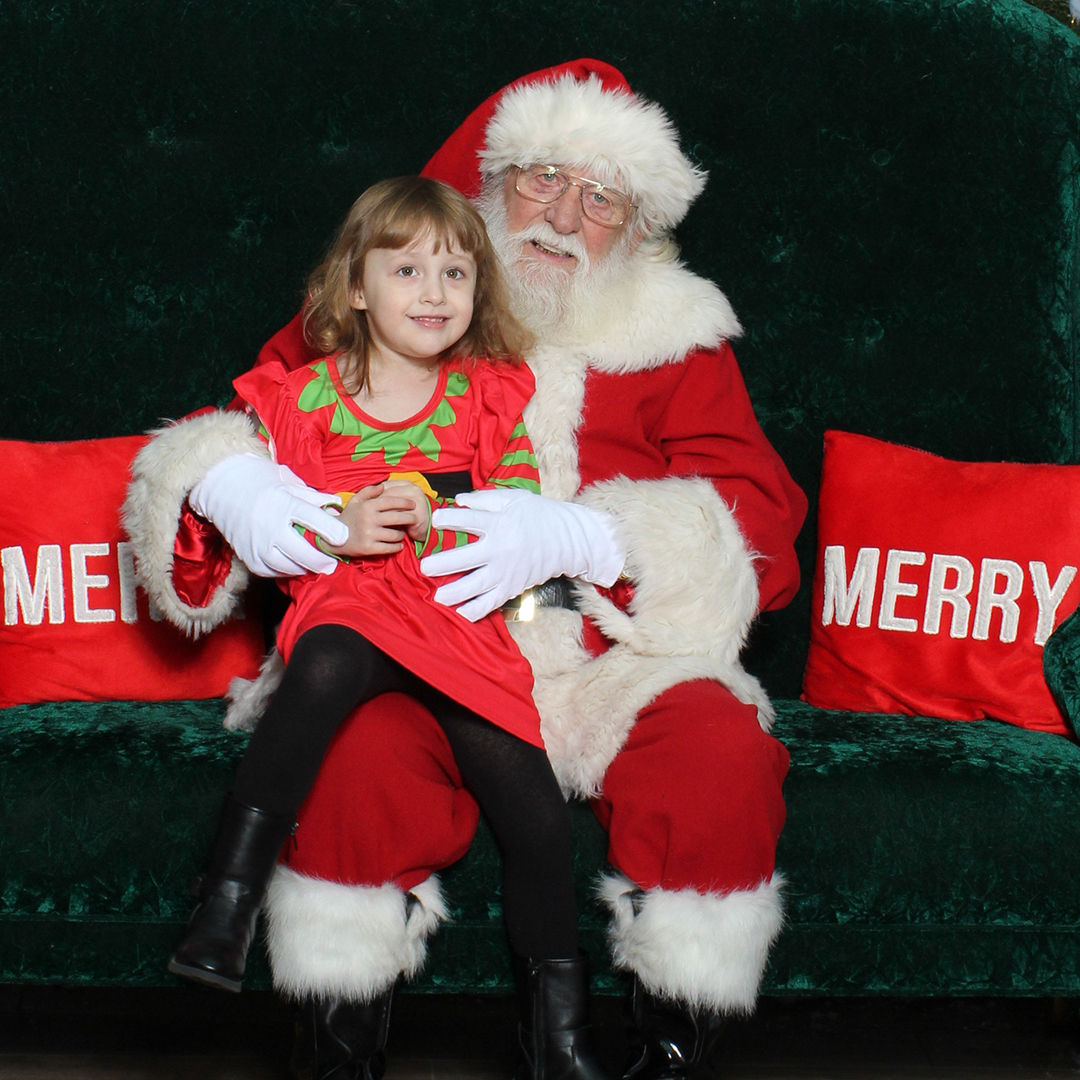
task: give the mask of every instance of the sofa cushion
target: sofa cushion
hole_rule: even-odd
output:
[[[804,699],[817,706],[861,711],[918,714],[961,720],[996,718],[1041,731],[1067,733],[1064,718],[1042,675],[1042,650],[1055,625],[1076,608],[1080,592],[1080,467],[1000,463],[962,463],[859,435],[826,432],[814,583],[810,648],[803,689]]]
[[[964,723],[921,717],[826,711],[795,701],[780,701],[774,731],[791,752],[792,768],[783,788],[789,816],[777,852],[777,868],[786,876],[786,927],[770,960],[764,993],[882,994],[924,996],[944,994],[1024,994],[1053,996],[1069,985],[1080,987],[1080,958],[1075,937],[1080,915],[1080,817],[1075,813],[1080,744],[999,722]]]
[[[826,712],[796,701],[779,702],[775,732],[791,750],[793,766],[784,788],[789,818],[778,849],[778,867],[785,877],[786,926],[768,966],[765,993],[1011,993],[1076,996],[1080,993],[1080,958],[1074,930],[1080,919],[1080,819],[1074,812],[1080,745],[999,723],[963,724],[909,717]],[[190,912],[189,882],[204,861],[221,802],[248,737],[223,729],[221,701],[179,703],[77,702],[11,708],[0,731],[0,761],[6,762],[0,796],[0,982],[173,985],[164,965]],[[498,896],[502,862],[489,831],[483,826],[468,857],[442,876],[453,919],[431,940],[431,959],[414,987],[427,992],[490,991],[512,987]],[[582,938],[601,986],[612,991],[622,985],[611,974],[592,884],[604,858],[605,838],[588,806],[573,805],[576,874],[582,909]],[[260,948],[253,960],[246,989],[266,988],[270,977]]]
[[[5,615],[0,630],[0,706],[48,701],[195,698],[222,696],[232,675],[254,675],[264,650],[263,630],[257,618],[236,620],[194,642],[151,612],[144,592],[136,589],[133,557],[118,516],[129,478],[130,461],[146,439],[141,435],[77,442],[0,442],[0,506],[0,557]]]
[[[1063,621],[1051,636],[1044,650],[1043,661],[1044,675],[1054,697],[1074,732],[1080,732],[1080,609]]]
[[[223,793],[227,791],[246,738],[223,729],[221,700],[183,702],[71,702],[28,705],[6,710],[0,730],[0,760],[16,763],[2,772],[0,811],[6,826],[0,833],[0,982],[132,983],[170,984],[164,965],[191,910],[188,887],[205,858]]]
[[[224,794],[228,789],[249,736],[223,728],[224,703],[217,700],[178,702],[67,702],[20,706],[5,711],[0,729],[0,932],[0,983],[60,983],[74,985],[175,985],[165,966],[192,909],[189,884],[204,866]],[[483,821],[469,856],[441,875],[453,918],[431,942],[431,960],[416,986],[428,992],[481,991],[513,986],[499,902],[503,864],[491,832]],[[605,918],[594,895],[595,875],[603,860],[607,840],[589,807],[577,803],[572,809],[577,887],[581,902],[582,944],[592,955],[594,979],[602,986],[614,986],[604,944]],[[261,946],[250,961],[245,990],[269,987],[269,972]]]

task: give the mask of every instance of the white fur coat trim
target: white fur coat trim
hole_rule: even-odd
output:
[[[283,677],[285,666],[278,649],[274,646],[263,660],[258,676],[251,680],[236,676],[231,680],[225,696],[229,702],[224,719],[224,727],[229,730],[253,732]]]
[[[640,712],[665,691],[681,683],[701,679],[713,680],[727,687],[738,699],[756,706],[760,722],[767,730],[772,713],[759,683],[740,669],[708,656],[646,657],[620,644],[593,660],[582,650],[562,649],[562,657],[578,664],[560,674],[542,675],[542,667],[561,652],[550,647],[546,657],[533,648],[536,635],[544,637],[544,627],[552,619],[548,612],[541,612],[533,624],[514,624],[513,634],[535,670],[534,697],[541,715],[541,729],[554,770],[565,794],[589,799],[600,792],[608,766],[622,748]],[[581,617],[566,613],[575,619],[580,629]]]
[[[597,332],[592,335],[587,345],[590,366],[601,372],[616,374],[650,369],[683,359],[694,348],[715,347],[742,334],[742,328],[727,297],[714,283],[693,273],[678,259],[651,256],[643,249],[630,260],[626,286],[612,289],[611,310],[605,313],[604,297],[597,297]]]
[[[706,479],[674,477],[640,481],[617,477],[584,490],[577,501],[614,519],[618,538],[627,554],[624,573],[635,585],[628,615],[603,598],[594,587],[580,586],[578,599],[583,612],[591,616],[606,635],[643,655],[664,656],[710,655],[735,665],[760,602],[754,561],[731,510]]]
[[[482,174],[497,175],[513,165],[552,164],[581,168],[605,183],[628,188],[649,227],[671,228],[680,222],[705,185],[706,173],[691,163],[680,150],[677,130],[660,106],[622,91],[606,90],[596,76],[583,81],[569,76],[512,88],[503,95],[486,132],[486,147],[480,152]]]
[[[622,747],[640,711],[662,693],[681,682],[709,678],[727,687],[741,701],[756,706],[762,729],[770,729],[774,712],[760,683],[743,669],[738,658],[759,602],[753,562],[730,511],[707,481],[687,477],[637,482],[620,477],[585,490],[579,501],[612,515],[627,556],[626,572],[636,589],[626,614],[588,584],[576,584],[579,606],[616,645],[597,658],[590,658],[582,644],[580,614],[556,609],[539,609],[533,622],[511,624],[512,633],[535,671],[534,697],[542,717],[542,733],[555,770],[565,791],[586,798],[599,792],[606,769]],[[672,537],[679,537],[677,556],[673,554]]]
[[[714,284],[690,272],[677,261],[658,261],[639,255],[631,259],[626,284],[612,291],[610,302],[599,298],[594,327],[587,342],[544,346],[533,350],[528,359],[536,380],[536,391],[523,413],[537,454],[543,494],[558,499],[573,499],[580,486],[577,432],[583,420],[586,378],[590,369],[606,374],[622,374],[649,370],[683,360],[694,348],[715,347],[741,333],[741,327],[726,297]]]
[[[724,1014],[753,1012],[769,952],[783,926],[782,877],[778,873],[755,889],[735,891],[727,894],[702,894],[690,889],[675,891],[656,889],[642,892],[623,875],[613,875],[602,880],[598,893],[613,915],[609,938],[615,967],[634,973],[652,994]]]
[[[536,391],[525,407],[523,416],[535,450],[541,481],[541,492],[548,497],[564,500],[573,499],[580,486],[576,432],[581,422],[584,405],[585,378],[589,363],[588,356],[566,348],[549,348],[535,351],[528,359],[536,381]]]
[[[394,985],[399,977],[415,977],[427,958],[427,939],[449,915],[436,875],[406,894],[390,883],[380,886],[352,886],[306,877],[284,867],[278,867],[263,904],[267,920],[267,941],[274,985],[279,992],[299,1000],[311,996],[336,997],[355,1002],[369,1001]]]
[[[136,456],[132,470],[132,479],[122,510],[122,523],[134,547],[138,581],[167,620],[194,637],[211,630],[233,616],[248,580],[248,570],[235,557],[226,580],[204,608],[193,607],[179,598],[172,583],[173,556],[180,511],[192,487],[218,462],[231,455],[244,452],[267,453],[245,414],[218,411],[197,416],[155,431],[150,442]]]

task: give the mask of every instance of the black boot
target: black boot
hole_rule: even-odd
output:
[[[589,1019],[589,979],[587,958],[581,953],[578,958],[564,960],[520,961],[520,976],[522,984],[522,1021],[519,1028],[521,1061],[515,1074],[515,1080],[611,1080],[609,1073],[600,1066],[593,1049]]]
[[[354,1003],[337,1000],[308,1000],[303,1003],[298,1017],[291,1065],[296,1080],[381,1080],[386,1070],[385,1048],[387,1040],[393,991],[392,987],[368,1003]]]
[[[632,1012],[636,1038],[640,1044],[622,1080],[671,1080],[690,1077],[707,1063],[725,1023],[725,1017],[708,1009],[694,1009],[649,993],[635,976],[632,992]]]
[[[269,813],[238,802],[230,794],[226,797],[207,872],[200,881],[197,894],[200,902],[191,916],[185,936],[167,965],[170,972],[216,988],[239,992],[260,906],[283,844],[294,828],[294,818]]]

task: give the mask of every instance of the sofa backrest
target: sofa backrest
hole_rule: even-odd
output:
[[[44,5],[22,0],[0,10],[6,48],[0,154],[8,235],[0,260],[5,387],[0,399],[0,437],[67,440],[135,432],[229,396],[229,380],[249,365],[261,343],[297,310],[304,280],[352,199],[377,177],[416,171],[471,107],[516,75],[576,56],[599,56],[620,66],[638,92],[665,105],[711,182],[679,233],[687,262],[725,288],[748,331],[736,348],[763,425],[814,502],[824,429],[840,426],[963,458],[1078,461],[1076,368],[1080,347],[1080,39],[1019,0],[692,0],[664,10],[645,0],[589,7],[511,0],[493,9],[423,0],[178,4],[155,0],[103,6],[82,1]],[[805,587],[801,599],[756,634],[751,657],[775,693],[797,693],[808,621]],[[813,545],[813,516],[801,541],[808,573]]]

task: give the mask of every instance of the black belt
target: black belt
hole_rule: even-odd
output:
[[[526,590],[522,595],[507,602],[501,610],[506,621],[531,621],[535,608],[550,607],[577,610],[571,579],[566,577],[557,577]]]

